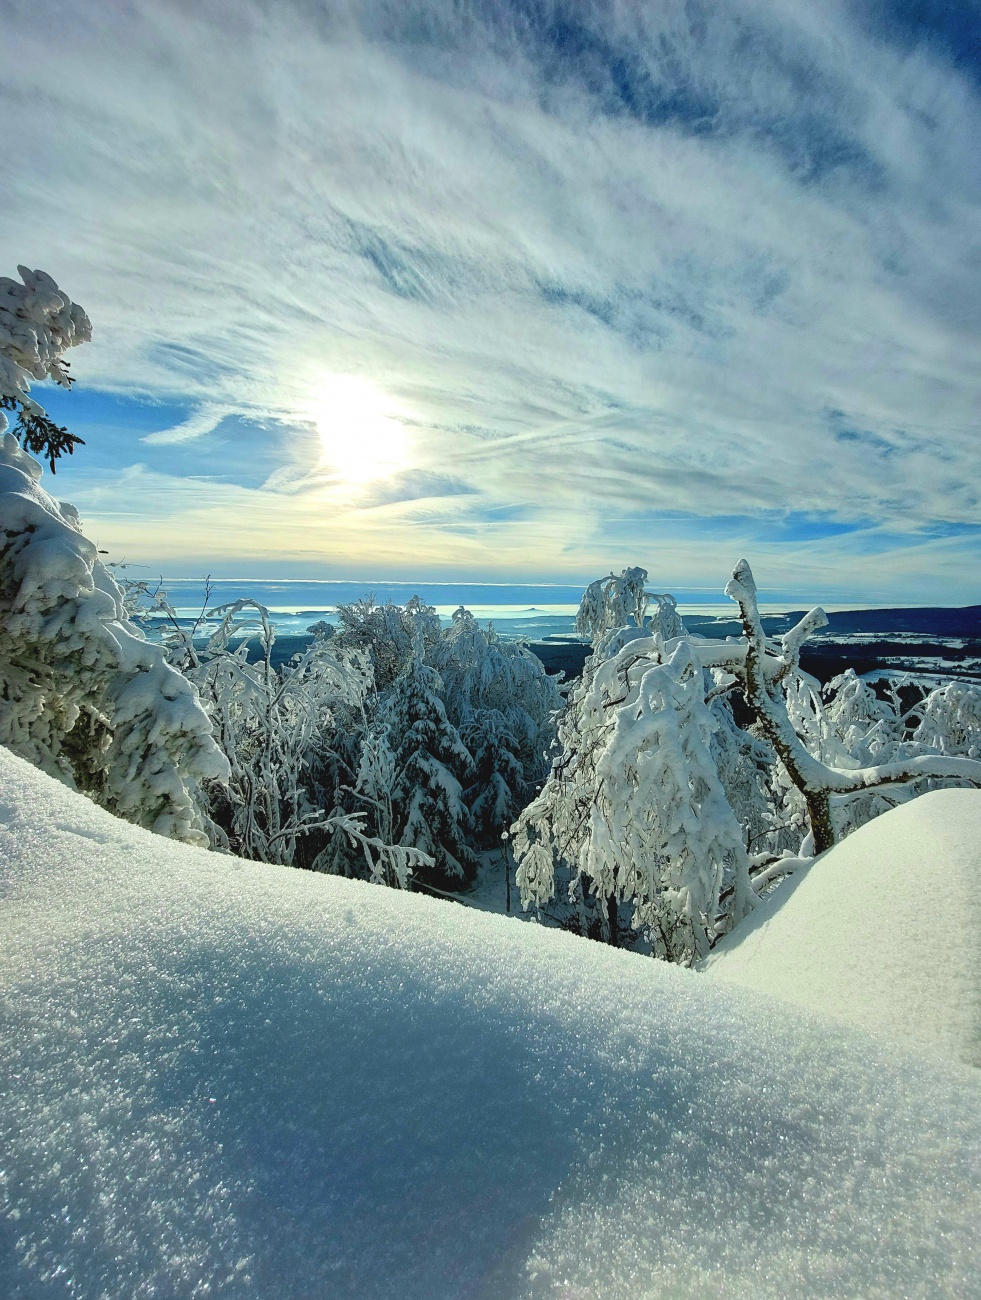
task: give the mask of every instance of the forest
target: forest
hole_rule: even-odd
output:
[[[818,607],[779,638],[764,634],[751,566],[740,559],[724,590],[736,608],[743,634],[714,643],[687,630],[672,596],[650,590],[643,567],[593,581],[583,594],[575,629],[592,647],[580,681],[552,678],[525,644],[503,640],[461,606],[445,628],[433,608],[416,598],[401,606],[365,600],[340,607],[337,624],[320,623],[305,650],[276,667],[269,611],[250,599],[204,606],[192,628],[181,623],[162,588],[113,576],[70,505],[57,501],[41,486],[43,457],[50,469],[78,443],[29,396],[31,379],[72,383],[63,353],[91,336],[88,318],[44,273],[21,269],[22,282],[0,279],[0,395],[16,421],[0,452],[0,744],[117,815],[160,834],[249,859],[465,899],[491,855],[512,869],[522,905],[547,923],[686,965],[699,960],[785,878],[880,813],[941,784],[981,785],[981,688],[960,680],[906,697],[845,671],[823,688],[800,668],[801,646],[827,619]]]

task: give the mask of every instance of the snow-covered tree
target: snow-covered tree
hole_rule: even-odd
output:
[[[596,652],[602,657],[615,652],[625,640],[643,634],[644,628],[649,635],[659,634],[667,640],[685,633],[673,596],[646,591],[648,572],[642,568],[632,567],[590,583],[583,595],[575,622],[576,633],[590,642]]]
[[[425,680],[426,691],[436,696],[452,734],[442,742],[453,762],[432,753],[462,786],[462,807],[456,810],[452,783],[445,786],[441,797],[455,807],[451,816],[445,809],[427,814],[431,832],[437,836],[442,825],[451,828],[444,849],[452,861],[443,881],[458,886],[474,872],[473,849],[499,842],[500,836],[545,778],[555,734],[555,715],[565,701],[539,659],[521,643],[501,641],[490,625],[481,627],[467,609],[459,608],[444,630],[434,610],[416,597],[402,607],[363,601],[343,608],[334,647],[358,646],[375,666],[376,690],[366,702],[364,727],[350,731],[344,760],[357,777],[337,782],[342,807],[363,817],[378,838],[401,837],[410,799],[404,765],[394,766],[408,724],[402,711],[409,685]],[[319,867],[348,874],[363,874],[363,855],[338,838],[319,856]],[[430,719],[438,731],[443,725],[436,710]],[[432,835],[422,835],[419,843],[435,844]],[[474,759],[462,760],[459,743]],[[452,863],[466,866],[462,877]]]
[[[614,940],[617,901],[631,904],[634,924],[648,929],[655,953],[690,961],[753,906],[755,894],[793,866],[779,852],[795,834],[801,853],[820,852],[877,809],[870,800],[885,791],[912,791],[928,779],[981,783],[981,763],[901,741],[902,725],[854,679],[845,679],[826,710],[816,683],[799,670],[800,647],[807,635],[827,620],[815,609],[775,644],[762,633],[752,572],[742,560],[726,590],[739,605],[745,632],[743,639],[711,642],[692,636],[633,636],[603,660],[594,652],[559,730],[562,752],[542,792],[513,827],[519,886],[525,906],[550,901],[560,881],[573,905],[592,899],[607,909],[606,934]],[[951,728],[962,751],[971,748],[975,702],[951,692],[948,704],[922,705],[920,719],[941,715],[960,720]],[[734,689],[740,692],[757,719],[750,731],[738,727],[725,699]]]
[[[861,765],[867,765],[896,755],[897,746],[903,742],[903,723],[895,708],[888,699],[879,698],[869,683],[859,678],[852,668],[828,682],[822,693],[825,700],[823,717],[835,740],[837,753],[844,753]]]
[[[919,720],[911,739],[919,746],[936,750],[943,754],[981,760],[981,687],[967,682],[952,682],[931,692],[910,712]]]
[[[353,845],[361,861],[365,844],[355,835],[355,823],[345,824],[342,836],[328,815],[336,810],[338,777],[332,763],[354,757],[337,753],[352,730],[364,731],[364,706],[373,685],[365,654],[335,645],[332,638],[317,635],[305,650],[277,669],[272,663],[276,632],[266,607],[248,598],[213,606],[210,583],[198,618],[189,626],[179,619],[164,590],[132,582],[126,592],[136,618],[164,620],[162,640],[171,663],[194,683],[231,767],[227,784],[211,791],[211,812],[216,843],[252,860],[309,866],[327,838],[331,847]],[[353,770],[348,762],[344,776],[350,779]]]
[[[540,660],[520,642],[504,642],[489,624],[482,629],[469,611],[460,606],[434,655],[440,676],[447,713],[475,757],[475,776],[466,793],[475,835],[482,844],[494,843],[547,775],[555,733],[555,717],[565,704],[555,680],[547,675]]]
[[[386,729],[392,750],[394,776],[391,792],[397,844],[421,850],[432,858],[435,865],[419,879],[444,889],[459,889],[473,880],[478,863],[468,843],[469,818],[462,792],[473,771],[473,761],[456,728],[450,723],[440,696],[441,683],[438,673],[424,662],[420,636],[415,653],[385,699],[376,724]]]
[[[576,632],[595,645],[606,632],[632,624],[637,627],[642,627],[647,604],[645,586],[648,576],[647,571],[638,567],[624,569],[620,575],[610,574],[589,584],[582,597],[575,624]]]
[[[316,638],[304,651],[278,670],[271,664],[275,633],[266,610],[250,601],[239,601],[211,612],[222,621],[202,652],[200,665],[193,672],[232,767],[226,795],[228,810],[222,820],[234,850],[254,859],[290,864],[296,862],[299,842],[321,825],[334,803],[331,792],[318,787],[317,778],[338,727],[353,716],[358,718],[371,681],[365,663],[352,653],[335,652],[329,640]],[[244,630],[240,615],[250,608],[255,613],[246,635],[232,651],[228,643],[233,632]],[[248,656],[248,635],[255,635],[260,657],[251,663]]]
[[[71,454],[82,440],[51,421],[43,409],[30,395],[30,381],[49,379],[66,388],[73,384],[63,353],[91,338],[91,325],[84,311],[67,297],[47,273],[18,266],[21,284],[6,277],[0,277],[0,407],[17,415],[13,434],[28,452],[46,457],[53,473],[56,461],[63,453]]]
[[[336,640],[339,647],[358,651],[366,655],[371,665],[376,689],[383,693],[406,668],[421,645],[423,657],[429,661],[443,636],[440,621],[435,609],[414,595],[403,607],[389,602],[379,605],[369,596],[357,602],[339,605],[337,612],[339,622]]]
[[[789,778],[806,805],[813,850],[819,854],[833,845],[838,837],[832,808],[836,798],[893,786],[903,786],[926,777],[967,781],[981,785],[981,764],[966,757],[942,757],[927,753],[861,766],[827,762],[810,750],[796,728],[787,707],[788,687],[799,681],[799,648],[810,633],[828,622],[822,609],[814,609],[782,638],[778,648],[768,645],[759,614],[756,585],[749,564],[743,559],[736,567],[725,591],[739,606],[744,632],[744,642],[713,658],[736,675],[763,736],[772,745]]]
[[[7,433],[0,451],[0,743],[73,787],[82,790],[112,812],[162,834],[196,843],[208,843],[201,782],[228,779],[228,765],[213,737],[211,725],[190,682],[168,664],[162,647],[148,642],[126,613],[122,592],[100,560],[95,545],[84,537],[74,508],[54,501],[40,486],[42,467]]]
[[[519,862],[517,881],[525,903],[543,904],[554,895],[556,863],[571,867],[573,896],[582,889],[605,901],[631,904],[634,927],[648,932],[654,953],[676,961],[691,961],[707,952],[712,940],[753,905],[743,832],[724,794],[712,752],[712,740],[719,724],[705,698],[704,673],[687,640],[681,639],[665,662],[655,653],[628,655],[628,650],[600,664],[573,705],[562,735],[568,749],[542,793],[520,818],[512,833]],[[720,901],[726,888],[734,901],[724,910]]]

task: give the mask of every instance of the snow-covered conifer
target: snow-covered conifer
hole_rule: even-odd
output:
[[[483,846],[496,844],[521,810],[524,794],[528,787],[523,766],[517,754],[519,745],[504,713],[498,708],[475,710],[461,734],[473,757],[473,777],[465,793],[472,831],[477,843]]]
[[[460,606],[435,653],[448,717],[457,727],[474,756],[477,772],[467,792],[475,832],[482,843],[495,842],[546,775],[555,735],[555,717],[565,703],[554,679],[548,676],[540,660],[520,642],[503,642],[490,623],[482,629],[469,611]]]
[[[227,779],[229,767],[213,739],[211,726],[192,685],[166,662],[163,647],[147,642],[124,608],[122,593],[82,531],[73,507],[55,502],[40,486],[41,467],[6,433],[0,459],[0,743],[125,818],[160,833],[196,843],[207,843],[200,782]]]
[[[687,962],[707,952],[712,939],[753,905],[743,833],[720,784],[711,746],[718,723],[706,702],[703,670],[685,639],[679,641],[669,659],[662,661],[658,645],[650,638],[599,664],[574,700],[560,733],[566,751],[540,795],[520,818],[512,833],[519,862],[517,880],[525,905],[544,903],[554,895],[554,865],[562,863],[571,869],[574,887],[583,888],[598,899],[623,901],[632,905],[634,925],[647,931],[656,954]],[[721,907],[724,889],[732,900],[727,908]]]
[[[424,662],[420,636],[410,661],[388,694],[380,711],[380,721],[388,730],[394,761],[392,797],[396,826],[396,843],[421,850],[432,858],[435,865],[419,877],[442,888],[461,888],[475,877],[477,861],[467,842],[468,814],[462,792],[473,771],[473,761],[456,728],[450,723],[440,696],[441,683],[438,673]]]
[[[18,266],[21,284],[6,277],[0,277],[0,406],[17,414],[14,435],[27,451],[47,458],[53,472],[58,456],[72,451],[82,440],[52,422],[38,403],[30,397],[30,380],[51,380],[63,387],[70,387],[72,382],[64,356],[67,349],[91,339],[91,325],[84,311],[67,297],[47,273]]]

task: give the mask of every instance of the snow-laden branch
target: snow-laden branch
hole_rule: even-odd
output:
[[[53,472],[58,456],[71,452],[82,440],[51,421],[41,406],[30,397],[31,380],[51,380],[63,387],[71,387],[72,380],[63,355],[68,349],[91,339],[91,325],[84,311],[64,294],[50,276],[43,272],[18,266],[22,283],[0,276],[0,408],[14,412],[17,418],[14,434],[27,451],[47,458]],[[0,435],[6,427],[6,419],[0,414]]]
[[[738,604],[746,641],[742,677],[746,700],[807,806],[815,852],[820,853],[833,845],[836,837],[831,812],[831,796],[914,781],[926,777],[964,780],[981,787],[981,762],[966,758],[921,755],[907,760],[848,770],[830,766],[808,751],[791,722],[783,696],[772,687],[795,667],[803,639],[812,631],[827,623],[823,610],[814,609],[783,640],[784,656],[769,656],[758,607],[757,590],[749,562],[740,559],[724,591]],[[777,669],[767,672],[767,659],[776,658]]]
[[[378,838],[365,833],[365,814],[336,812],[318,824],[326,831],[345,834],[351,844],[361,846],[368,869],[369,878],[372,882],[406,890],[410,888],[412,875],[418,869],[432,868],[435,864],[434,859],[423,851],[413,847],[389,844]]]
[[[148,642],[128,616],[120,589],[102,563],[92,542],[84,537],[73,507],[53,500],[40,486],[41,467],[7,434],[0,455],[0,743],[67,784],[85,791],[110,811],[164,835],[205,844],[202,781],[227,779],[229,771],[193,685],[167,663],[162,646]]]

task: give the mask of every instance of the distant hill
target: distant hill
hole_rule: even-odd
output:
[[[803,649],[800,662],[805,671],[824,683],[851,666],[859,675],[882,668],[981,679],[981,605],[962,607],[932,607],[856,610],[830,613],[828,626],[813,635]],[[533,643],[529,646],[552,674],[563,671],[568,680],[579,676],[590,648],[572,639],[557,639]],[[686,613],[685,624],[696,635],[718,640],[741,635],[739,619]],[[796,624],[805,613],[804,609],[788,613],[763,615],[763,624],[768,635],[779,636]]]
[[[815,638],[832,638],[852,634],[914,634],[942,638],[981,638],[981,604],[965,607],[933,607],[853,610],[828,613],[828,627],[814,634]],[[741,626],[737,618],[723,619],[711,616],[685,615],[685,622],[691,631],[703,636],[720,639],[741,634]],[[802,609],[791,613],[763,616],[764,629],[771,635],[779,635],[800,620],[806,611]]]

